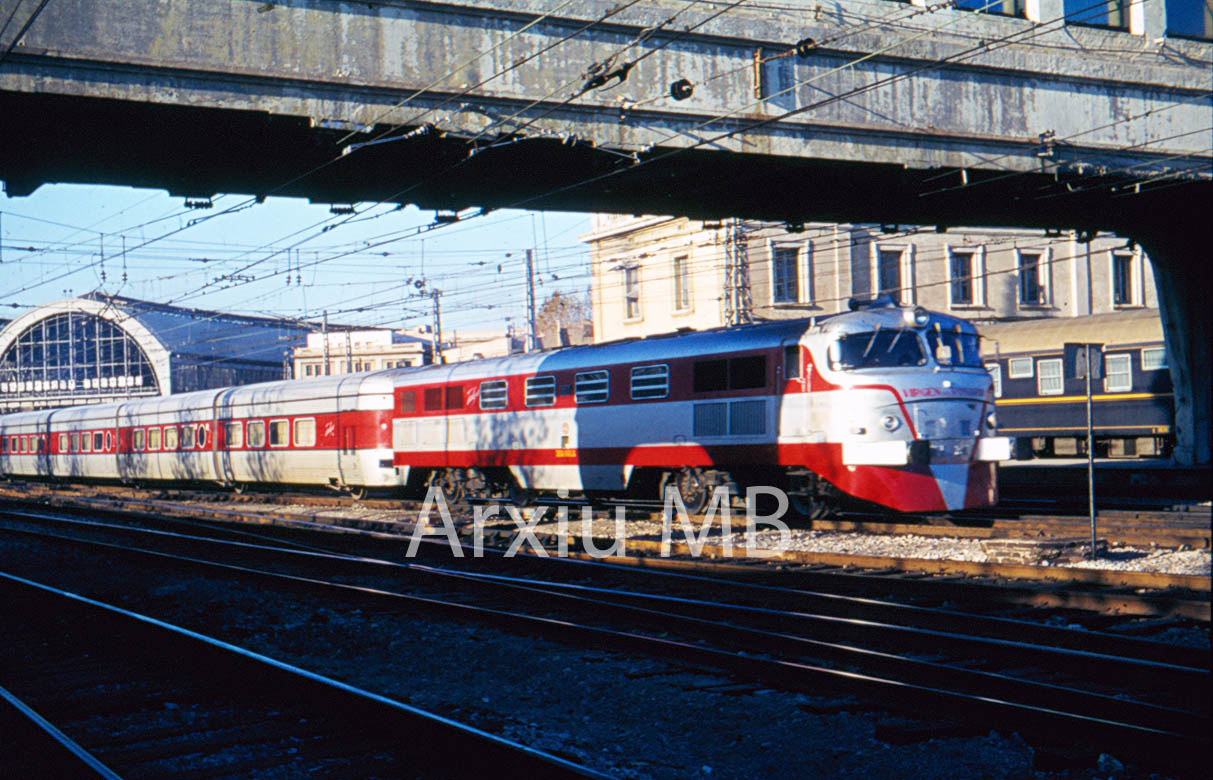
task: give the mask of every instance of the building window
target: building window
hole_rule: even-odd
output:
[[[1119,354],[1115,355],[1106,355],[1104,363],[1105,367],[1104,392],[1129,392],[1132,388],[1131,357],[1127,354]]]
[[[178,445],[178,429],[174,426],[164,427],[164,434],[163,438],[165,450],[175,450]]]
[[[1063,11],[1067,23],[1099,26],[1123,29],[1128,29],[1129,23],[1129,10],[1130,0],[1106,0],[1094,3],[1089,0],[1063,0]]]
[[[1062,359],[1037,360],[1037,374],[1038,394],[1042,396],[1051,395],[1060,395],[1064,392],[1063,373],[1063,363]]]
[[[691,308],[689,268],[689,256],[681,255],[673,258],[674,305],[674,309],[678,311],[685,311]]]
[[[1140,305],[1137,294],[1137,279],[1135,258],[1132,253],[1112,253],[1111,257],[1112,295],[1114,305],[1124,307]]]
[[[1018,256],[1019,284],[1019,305],[1024,306],[1039,306],[1046,304],[1045,289],[1043,278],[1042,254],[1038,252],[1019,251]]]
[[[256,448],[264,446],[265,442],[265,423],[262,421],[253,421],[248,423],[247,428],[247,434],[248,446],[252,448]]]
[[[640,267],[636,266],[624,268],[625,308],[625,319],[636,319],[641,317]]]
[[[992,378],[994,398],[1002,398],[1001,366],[997,363],[985,364],[985,368]]]
[[[669,369],[667,364],[657,364],[659,365],[638,366],[631,369],[631,398],[635,400],[665,398],[669,393]]]
[[[954,0],[955,7],[959,9],[971,10],[975,12],[1024,17],[1025,5],[1023,0]]]
[[[1008,359],[1008,377],[1011,379],[1032,378],[1033,374],[1033,359],[1030,357],[1018,357]]]
[[[954,306],[969,306],[981,303],[976,294],[979,275],[979,270],[977,266],[977,252],[970,250],[951,250],[949,268],[950,290],[950,303]]]
[[[605,370],[580,373],[575,375],[574,388],[575,400],[577,404],[602,403],[607,401],[609,397],[609,373]]]
[[[902,262],[904,250],[900,249],[879,249],[877,253],[877,270],[878,294],[891,296],[895,301],[900,301],[903,284],[902,273]]]
[[[1141,365],[1143,371],[1152,371],[1166,369],[1166,356],[1164,348],[1143,348],[1141,351]]]
[[[311,447],[315,445],[316,441],[316,424],[314,418],[295,419],[294,426],[294,445],[298,447]]]
[[[553,375],[530,377],[525,381],[525,406],[530,407],[554,406],[556,393],[556,380]]]
[[[479,409],[486,410],[506,409],[508,403],[508,383],[504,380],[494,380],[480,383],[479,402]]]
[[[1169,36],[1174,36],[1209,40],[1213,40],[1213,7],[1207,2],[1195,2],[1191,0],[1164,0],[1166,15],[1166,29]]]
[[[271,447],[286,447],[289,443],[289,421],[284,419],[282,420],[272,420],[269,424],[269,443]]]
[[[799,251],[798,247],[776,247],[772,248],[771,275],[772,303],[798,303],[800,298]]]
[[[313,372],[314,368],[312,364],[305,364],[303,367],[305,376],[309,377],[313,376]]]

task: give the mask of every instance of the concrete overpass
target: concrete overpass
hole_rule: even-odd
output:
[[[1145,245],[1154,262],[1176,382],[1180,460],[1207,464],[1210,458],[1210,314],[1201,297],[1212,287],[1202,229],[1213,190],[1210,143],[1213,46],[1173,33],[1210,37],[1209,23],[1180,24],[1188,0],[1124,0],[1123,13],[1086,27],[1064,9],[1094,5],[1070,0],[1024,0],[1020,17],[881,0],[748,2],[564,0],[334,2],[330,0],[191,2],[184,0],[3,0],[0,11],[0,137],[0,177],[13,196],[48,182],[121,183],[199,197],[221,192],[299,196],[334,203],[388,199],[447,211],[476,206],[686,214],[693,217],[743,216],[796,222],[830,219],[904,224],[999,225],[1117,231]]]

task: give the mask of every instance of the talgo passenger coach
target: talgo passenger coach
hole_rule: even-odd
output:
[[[330,486],[361,495],[371,490],[419,495],[436,486],[451,500],[499,498],[525,500],[537,494],[616,496],[657,499],[674,486],[691,512],[704,508],[718,485],[740,492],[755,484],[786,490],[800,513],[819,515],[845,496],[904,512],[937,512],[996,504],[995,462],[1009,457],[1010,440],[996,436],[992,382],[981,361],[976,330],[964,320],[881,301],[854,305],[854,311],[826,317],[665,336],[462,363],[269,383],[143,400],[0,416],[0,463],[5,474],[46,478],[219,483],[237,490],[252,484]]]

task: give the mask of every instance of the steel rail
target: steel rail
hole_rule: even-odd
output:
[[[446,751],[459,758],[446,770],[449,775],[479,777],[491,768],[532,778],[607,778],[603,774],[572,762],[379,694],[316,673],[171,623],[48,585],[0,571],[0,584],[10,589],[29,591],[80,607],[118,623],[149,629],[149,635],[181,641],[209,653],[250,664],[266,675],[276,675],[289,682],[293,697],[301,696],[306,692],[319,694],[338,711],[347,716],[354,712],[373,712],[380,725],[394,723],[405,733],[415,738],[425,736],[427,749]],[[409,753],[425,752],[412,745]],[[463,762],[477,766],[459,766],[457,771],[450,771]],[[424,763],[431,763],[436,756],[429,754]]]
[[[79,779],[96,778],[103,780],[123,780],[120,776],[23,701],[0,685],[0,723],[5,724],[5,734],[9,747],[0,758],[0,768],[7,767],[6,772],[23,771],[48,776],[52,775]]]

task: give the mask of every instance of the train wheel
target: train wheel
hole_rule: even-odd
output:
[[[712,487],[705,478],[701,470],[694,468],[685,468],[669,476],[664,486],[674,486],[689,514],[700,514],[708,507],[712,494]]]
[[[466,497],[463,482],[458,472],[449,468],[435,473],[431,479],[431,486],[440,490],[447,505],[452,506],[462,503]]]
[[[244,495],[247,491],[247,487],[244,483],[234,482],[228,485],[232,492],[237,495]]]
[[[354,501],[362,501],[368,496],[368,489],[364,486],[353,486],[348,488],[348,493]]]
[[[836,512],[836,506],[825,497],[802,494],[789,494],[789,502],[792,510],[808,520],[822,520],[828,518]]]

